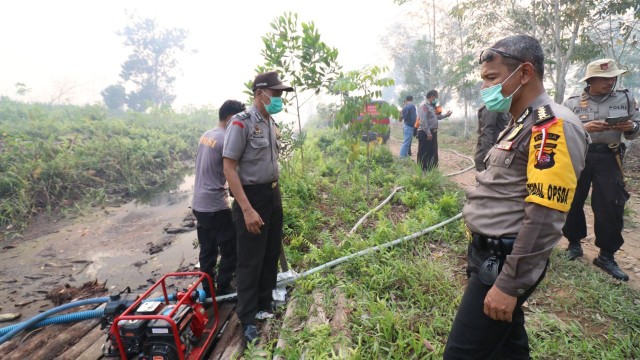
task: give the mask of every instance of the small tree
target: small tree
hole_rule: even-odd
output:
[[[334,123],[335,128],[347,127],[355,146],[360,140],[361,134],[368,134],[372,131],[382,132],[375,128],[383,125],[374,125],[374,117],[370,108],[373,99],[382,96],[382,89],[393,85],[395,80],[381,76],[388,70],[376,66],[366,68],[361,71],[352,71],[341,75],[332,87],[333,91],[342,95],[342,105],[338,111]],[[395,106],[385,103],[376,103],[376,112],[382,117],[399,117],[399,111]],[[369,192],[369,178],[371,165],[370,144],[367,143],[366,152],[367,156],[366,189],[368,198]]]
[[[338,51],[322,41],[320,35],[313,22],[308,23],[302,22],[298,28],[298,16],[294,13],[286,13],[272,21],[271,25],[272,31],[262,37],[264,45],[262,53],[265,63],[257,68],[257,72],[261,73],[270,70],[277,70],[284,82],[289,82],[294,89],[287,99],[294,102],[298,125],[299,138],[301,146],[305,136],[302,131],[300,109],[311,97],[320,93],[323,89],[327,90],[337,77],[340,67],[337,62]],[[302,147],[300,147],[301,151],[302,163],[304,163],[304,157]]]

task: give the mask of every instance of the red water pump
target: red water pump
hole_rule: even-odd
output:
[[[165,275],[118,316],[114,319],[110,329],[110,342],[117,344],[121,359],[160,360],[192,360],[203,359],[212,344],[218,329],[218,309],[214,294],[212,298],[212,305],[207,307],[198,298],[198,285],[208,280],[210,289],[214,289],[212,281],[209,275],[201,272],[180,272]],[[190,278],[197,278],[186,292],[180,292],[173,294],[168,294],[166,280],[171,277],[182,280]],[[163,296],[156,298],[149,297],[153,292],[157,293],[161,289]]]

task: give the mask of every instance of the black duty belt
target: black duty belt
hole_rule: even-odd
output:
[[[491,237],[475,233],[472,233],[472,244],[478,249],[491,252],[492,255],[499,257],[503,257],[507,255],[511,254],[515,240],[515,237]]]
[[[243,185],[243,188],[256,189],[256,190],[267,189],[275,189],[278,185],[278,181],[273,181],[275,182],[271,182],[263,184],[245,185]]]
[[[608,144],[602,143],[591,143],[588,148],[588,152],[593,153],[602,154],[606,154],[617,153],[617,152],[619,148],[619,144],[617,143]]]

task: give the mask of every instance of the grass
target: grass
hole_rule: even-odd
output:
[[[89,206],[99,206],[109,202],[141,196],[148,192],[167,184],[183,174],[192,165],[195,152],[194,140],[206,129],[213,126],[215,115],[211,109],[194,110],[181,115],[160,111],[148,114],[126,113],[113,116],[100,106],[86,106],[27,104],[13,101],[5,97],[0,98],[0,206],[0,235],[19,236],[20,231],[28,224],[31,217],[39,213],[60,214]]]
[[[278,354],[287,359],[440,359],[466,280],[464,268],[467,242],[462,222],[458,221],[412,241],[362,257],[301,279],[291,289],[292,317],[275,319],[262,345],[246,349],[244,359],[266,359]],[[98,106],[81,107],[22,104],[0,97],[0,226],[19,226],[37,212],[69,211],[123,197],[139,196],[149,189],[169,183],[172,176],[193,160],[194,141],[213,121],[207,109],[184,115],[167,113],[110,115]],[[285,249],[292,269],[301,272],[326,262],[418,231],[458,214],[465,199],[462,190],[436,170],[425,175],[413,162],[397,161],[386,146],[373,146],[371,162],[367,161],[365,144],[352,142],[337,131],[311,131],[304,145],[304,168],[296,152],[283,163],[281,179],[285,212]],[[556,250],[548,274],[525,308],[532,355],[535,359],[640,359],[640,292],[617,282],[582,261],[568,262]],[[474,147],[474,137],[463,138],[456,122],[442,122],[439,130],[440,145],[470,155]],[[394,186],[405,186],[390,203],[368,218],[354,234],[348,233],[357,220],[389,195]],[[275,347],[279,336],[287,344],[283,349]],[[364,174],[368,167],[370,171],[369,194]],[[401,137],[393,126],[391,136]]]
[[[282,317],[267,338],[274,339],[261,347],[270,355],[277,354],[287,359],[440,359],[466,280],[465,270],[466,240],[461,222],[456,222],[413,241],[363,257],[300,280],[291,290],[293,314],[282,327]],[[372,200],[364,197],[361,159],[348,160],[348,145],[342,143],[337,134],[324,133],[310,136],[305,153],[305,161],[315,161],[302,176],[298,173],[283,174],[287,229],[286,248],[293,270],[302,271],[342,256],[410,234],[454,215],[461,210],[463,193],[437,171],[424,175],[409,162],[374,163],[372,170],[374,182]],[[529,300],[526,308],[527,324],[533,359],[640,359],[640,292],[612,280],[586,263],[566,261],[556,250],[552,257],[552,266],[540,287]],[[387,196],[396,184],[407,187],[378,213],[370,217],[355,235],[348,235],[348,231],[361,216]],[[441,145],[470,155],[474,139],[461,139],[447,134],[447,127],[441,126]],[[347,315],[346,329],[333,326],[333,318]],[[388,149],[378,146],[374,151],[374,159],[386,159]],[[346,310],[338,307],[335,300],[342,295],[349,305]],[[274,349],[278,336],[288,345],[283,349]],[[327,321],[317,324],[317,312],[323,313]],[[315,189],[316,196],[309,197],[307,187]],[[297,203],[299,191],[306,201]],[[321,305],[316,303],[318,298],[325,299]],[[322,151],[314,147],[321,143]],[[300,181],[306,185],[292,185]]]

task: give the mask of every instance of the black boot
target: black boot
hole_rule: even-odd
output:
[[[243,324],[243,332],[244,338],[247,343],[254,343],[254,346],[255,345],[259,344],[260,340],[258,330],[255,324],[251,323],[247,324]]]
[[[580,240],[574,241],[569,240],[569,244],[566,256],[568,260],[573,260],[579,257],[583,257],[583,249],[582,251]]]
[[[599,257],[594,258],[593,264],[601,268],[606,272],[616,279],[624,281],[629,281],[629,276],[621,270],[615,261],[613,253],[608,252],[604,251],[600,251]]]

